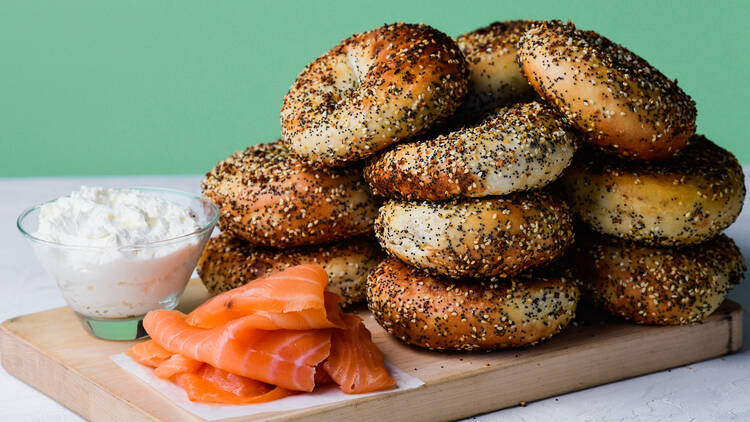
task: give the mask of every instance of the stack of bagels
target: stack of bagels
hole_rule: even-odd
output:
[[[570,23],[544,22],[526,32],[519,43],[518,61],[524,74],[540,96],[556,108],[587,141],[559,183],[561,193],[582,223],[572,258],[587,296],[597,304],[614,314],[637,323],[661,325],[675,325],[701,321],[717,309],[730,289],[742,279],[746,267],[742,254],[730,238],[720,233],[736,220],[741,210],[746,192],[742,168],[733,155],[695,132],[696,104],[676,84],[637,55],[592,31],[580,31]]]
[[[672,81],[635,54],[592,31],[583,31],[561,21],[513,21],[495,23],[454,39],[427,25],[392,24],[351,36],[304,68],[284,98],[281,113],[282,140],[249,147],[218,164],[204,179],[203,192],[221,207],[221,235],[212,239],[199,264],[199,274],[213,293],[233,288],[267,272],[304,262],[321,262],[348,305],[366,299],[377,321],[390,333],[408,344],[436,350],[486,350],[535,344],[563,330],[573,319],[582,293],[607,310],[637,323],[680,324],[700,321],[715,310],[733,284],[740,282],[746,265],[736,245],[721,232],[737,218],[746,195],[742,170],[734,156],[695,132],[696,104]]]
[[[386,197],[374,226],[377,239],[390,256],[370,274],[367,289],[369,306],[379,323],[395,336],[408,343],[431,349],[466,350],[489,349],[533,344],[558,332],[573,319],[580,294],[574,280],[565,277],[562,265],[546,266],[562,255],[574,241],[573,217],[566,204],[544,188],[559,177],[571,161],[578,145],[577,135],[560,119],[553,109],[541,102],[520,102],[531,90],[515,64],[516,44],[530,22],[514,22],[506,24],[496,24],[459,37],[456,43],[466,58],[469,86],[468,94],[451,127],[438,135],[400,144],[368,160],[364,176],[375,195]]]
[[[579,153],[559,184],[563,195],[585,228],[580,231],[573,258],[588,296],[596,303],[614,314],[637,323],[663,325],[685,324],[701,321],[717,309],[731,288],[742,280],[746,266],[741,252],[731,239],[720,233],[736,220],[742,208],[746,191],[742,168],[732,154],[695,132],[696,109],[693,101],[678,86],[638,56],[592,31],[579,31],[571,24],[546,23],[525,34],[519,58],[523,71],[542,97],[557,108],[589,141]]]

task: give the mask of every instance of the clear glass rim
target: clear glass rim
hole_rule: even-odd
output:
[[[134,190],[153,193],[165,193],[177,195],[196,200],[209,204],[214,214],[213,218],[207,223],[190,233],[162,240],[125,246],[114,247],[81,245],[69,244],[42,239],[35,236],[24,229],[23,222],[29,214],[40,208],[44,205],[71,195],[64,195],[29,207],[22,211],[18,217],[16,223],[18,230],[30,241],[57,247],[93,250],[110,250],[119,251],[141,249],[148,247],[157,247],[180,242],[190,238],[200,236],[213,229],[219,218],[219,208],[212,200],[202,195],[194,194],[178,190],[170,189],[147,187],[124,187],[122,188],[110,188],[117,190]]]

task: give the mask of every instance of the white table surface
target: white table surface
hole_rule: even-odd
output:
[[[476,420],[530,421],[563,420],[606,421],[639,420],[660,421],[750,420],[750,351],[746,348],[737,354],[559,396],[477,417]],[[68,193],[83,184],[98,186],[154,186],[198,192],[200,176],[134,177],[58,178],[32,179],[0,179],[0,320],[66,305],[53,280],[45,274],[33,256],[31,248],[17,231],[15,224],[16,217],[27,206]],[[81,421],[77,415],[0,369],[0,421]],[[740,245],[748,263],[750,254],[750,207],[746,201],[745,211],[727,233]],[[730,297],[750,310],[750,282],[744,282],[731,293]],[[750,345],[750,311],[744,318],[744,337]]]

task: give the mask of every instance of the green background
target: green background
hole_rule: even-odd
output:
[[[272,140],[279,136],[279,111],[282,97],[303,66],[349,35],[393,21],[424,22],[455,36],[496,20],[523,18],[569,18],[581,28],[595,29],[638,53],[679,83],[698,102],[698,130],[737,154],[742,162],[750,163],[750,147],[745,140],[750,119],[748,76],[750,35],[750,2],[565,1],[364,1],[254,2],[250,1],[60,1],[0,0],[0,176],[203,173],[224,156],[249,144]]]

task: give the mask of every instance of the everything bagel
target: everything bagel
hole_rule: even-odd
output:
[[[325,166],[340,165],[365,158],[397,141],[414,136],[427,130],[434,124],[451,116],[467,92],[468,74],[465,60],[457,45],[450,37],[428,26],[398,23],[381,27],[346,39],[333,49],[305,67],[284,98],[281,113],[282,135],[289,147],[306,162]]]
[[[560,180],[560,185],[571,208],[580,219],[598,232],[653,245],[683,245],[701,242],[720,233],[737,219],[742,208],[746,191],[742,167],[732,154],[700,135],[695,135],[688,146],[672,160],[648,163],[619,160],[591,150],[585,150],[576,156],[573,163]]]
[[[377,266],[368,276],[367,285],[368,304],[376,319],[388,332],[408,344],[435,350],[488,350],[531,345],[548,338],[565,328],[574,317],[580,293],[574,281],[552,271],[526,272],[510,279],[496,281],[458,280],[429,275],[394,258],[388,258]]]
[[[684,147],[696,128],[695,123],[697,113],[695,103],[677,85],[643,59],[623,47],[592,31],[580,31],[573,24],[557,21],[535,23],[519,40],[517,58],[522,72],[540,96],[553,105],[593,143],[605,151],[623,157],[646,160],[668,159]]]
[[[285,249],[263,248],[253,247],[241,240],[223,233],[210,240],[198,263],[197,269],[202,281],[211,294],[218,294],[235,288],[264,275],[284,270],[289,267],[304,264],[314,263],[323,266],[329,277],[328,289],[341,295],[343,305],[351,305],[365,300],[365,280],[370,269],[380,262],[384,255],[373,238],[369,236],[361,236],[330,244]]]
[[[390,254],[417,267],[432,273],[456,278],[469,277],[484,278],[512,276],[526,269],[549,261],[562,254],[573,241],[574,233],[572,216],[564,202],[543,191],[521,193],[499,198],[487,198],[448,202],[414,202],[390,200],[383,204],[375,224],[375,233],[382,247]]]
[[[222,231],[241,238],[255,246],[289,247],[324,243],[369,232],[377,213],[377,204],[368,191],[359,168],[312,169],[285,148],[280,141],[270,143],[251,146],[218,163],[205,177],[202,184],[204,195],[216,202],[220,209],[219,225]]]
[[[534,102],[530,102],[496,110],[479,123],[427,140],[398,145],[371,160],[365,168],[364,175],[373,192],[381,196],[434,201],[462,197],[481,197],[491,195],[505,195],[513,192],[543,187],[558,178],[571,162],[577,146],[577,135],[568,128],[548,106]]]
[[[496,22],[468,33],[456,37],[456,42],[466,58],[470,74],[469,91],[461,108],[461,114],[477,115],[492,110],[497,107],[531,99],[536,94],[522,74],[516,61],[516,46],[521,36],[531,25],[533,21],[518,20],[512,21]]]
[[[701,321],[714,312],[723,301],[728,291],[742,280],[746,266],[740,250],[728,236],[720,235],[706,242],[681,248],[649,247],[625,240],[591,233],[587,236],[581,236],[574,249],[583,287],[595,303],[612,313],[633,322],[642,324],[665,325],[687,324]]]

